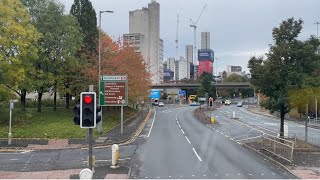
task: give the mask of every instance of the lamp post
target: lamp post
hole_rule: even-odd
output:
[[[99,60],[98,64],[99,68],[98,73],[99,74],[98,76],[99,90],[98,88],[99,96],[99,105],[100,103],[100,84],[101,68],[101,14],[104,13],[113,13],[113,11],[99,11],[99,40],[98,44],[99,54],[98,52],[99,56]],[[101,135],[102,131],[102,120],[103,122],[102,117],[103,119],[102,114],[102,109],[104,108],[101,108],[101,120],[99,124],[98,125],[98,131]]]

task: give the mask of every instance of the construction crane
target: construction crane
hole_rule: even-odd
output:
[[[193,61],[194,69],[194,78],[196,81],[196,75],[195,73],[196,73],[195,69],[196,71],[196,67],[195,62],[197,61],[195,61],[197,56],[196,53],[197,55],[196,50],[196,31],[197,25],[203,13],[207,6],[207,5],[206,3],[201,12],[201,13],[196,21],[193,21],[190,17],[190,23],[191,21],[190,28],[191,26],[194,30],[194,56]]]
[[[179,11],[177,14],[177,19],[176,34],[176,38],[175,42],[176,46],[176,59],[177,61],[179,57],[178,56],[178,34],[179,20]]]

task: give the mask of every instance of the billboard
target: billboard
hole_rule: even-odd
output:
[[[214,52],[210,49],[199,49],[198,52],[198,61],[210,61],[214,62]]]
[[[154,99],[160,99],[161,94],[160,90],[151,90],[149,96],[149,98]]]
[[[211,73],[212,75],[213,69],[213,63],[210,61],[199,61],[199,65],[198,68],[199,66],[198,74],[199,78],[201,76],[203,72]]]

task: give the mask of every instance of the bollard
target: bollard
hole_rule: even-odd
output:
[[[213,113],[212,115],[211,113],[211,123],[213,124],[215,120],[214,117]]]
[[[235,119],[236,118],[235,113],[235,111],[233,111],[233,114],[232,118]]]
[[[284,126],[284,137],[286,137],[287,139],[288,135],[288,125],[286,123]]]
[[[92,179],[93,177],[93,173],[90,169],[86,168],[82,170],[79,174],[79,178],[82,179]]]
[[[119,148],[117,144],[113,144],[112,147],[112,166],[109,166],[114,169],[115,169],[119,167],[118,164],[119,150]]]

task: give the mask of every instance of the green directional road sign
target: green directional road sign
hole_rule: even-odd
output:
[[[99,102],[100,106],[127,106],[128,104],[128,79],[127,75],[101,75],[100,78],[100,83]]]

